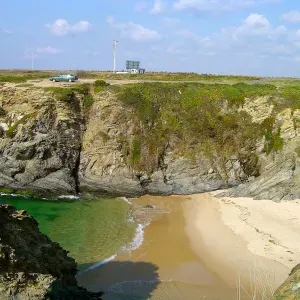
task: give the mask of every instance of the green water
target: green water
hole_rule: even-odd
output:
[[[137,225],[129,221],[130,207],[125,201],[118,199],[102,199],[95,201],[78,200],[72,201],[56,201],[40,200],[20,197],[4,196],[0,196],[0,204],[9,204],[13,205],[19,209],[27,210],[27,212],[36,218],[40,225],[41,232],[48,235],[53,241],[57,242],[64,248],[70,251],[70,255],[76,260],[79,266],[79,270],[82,270],[89,266],[113,255],[125,245],[129,245],[134,237]]]

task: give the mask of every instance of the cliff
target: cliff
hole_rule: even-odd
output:
[[[1,108],[0,125],[1,130],[0,147],[0,187],[34,190],[53,193],[91,192],[135,196],[149,193],[158,195],[198,193],[233,187],[229,194],[235,196],[247,196],[277,200],[299,198],[299,145],[300,89],[296,87],[285,87],[279,90],[273,85],[256,85],[238,84],[232,85],[184,83],[144,83],[125,86],[74,86],[66,89],[20,88],[0,87],[0,104]]]
[[[84,128],[84,120],[80,98],[68,90],[64,93],[60,93],[60,90],[47,90],[35,88],[2,88],[0,92],[0,102],[1,106],[0,121],[0,186],[18,189],[25,189],[58,194],[63,193],[75,193],[77,188],[76,177],[76,171],[79,161],[81,142],[81,135]]]
[[[78,287],[75,277],[77,270],[77,266],[74,260],[67,255],[67,251],[63,250],[58,244],[53,242],[46,236],[39,232],[38,224],[35,219],[27,215],[25,211],[17,211],[14,207],[7,205],[0,205],[0,298],[4,300],[15,299],[29,300],[52,299],[87,299],[100,299],[100,294],[89,293],[84,289]]]
[[[286,281],[279,287],[275,293],[274,298],[277,300],[296,300],[300,299],[300,264],[299,264],[291,271],[290,275]]]

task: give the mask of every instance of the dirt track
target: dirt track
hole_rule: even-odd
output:
[[[214,81],[200,80],[196,80],[190,81],[192,80],[182,81],[176,81],[154,80],[130,80],[126,79],[122,80],[111,80],[107,79],[106,82],[112,85],[121,85],[138,83],[151,82],[175,83],[196,83],[213,84],[217,83],[222,84],[233,84],[238,83],[234,81],[222,82]],[[31,84],[32,86],[41,87],[61,87],[66,86],[66,87],[76,83],[80,84],[81,83],[93,83],[97,80],[95,79],[80,79],[74,83],[66,82],[53,82],[48,79],[37,79],[35,80],[29,80],[25,83],[27,84]],[[244,82],[249,84],[262,83],[269,83],[268,80],[252,81],[254,80],[250,81],[244,81]],[[24,83],[6,83],[5,86],[16,87],[24,85]]]

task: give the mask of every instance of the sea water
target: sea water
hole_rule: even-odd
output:
[[[79,199],[60,198],[54,201],[11,195],[0,195],[0,204],[10,204],[21,210],[25,210],[39,222],[40,231],[50,237],[53,241],[57,242],[65,249],[71,252],[69,255],[75,259],[78,264],[79,271],[83,271],[90,268],[96,267],[112,259],[121,251],[128,250],[132,250],[140,245],[142,241],[143,235],[142,229],[144,225],[137,223],[132,214],[132,208],[130,204],[122,199],[102,199],[90,201]]]

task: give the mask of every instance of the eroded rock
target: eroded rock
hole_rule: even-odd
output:
[[[78,287],[75,277],[77,270],[77,265],[74,259],[70,258],[67,251],[61,248],[58,243],[54,243],[46,236],[40,233],[37,221],[32,217],[27,215],[26,211],[17,211],[13,206],[7,205],[0,205],[0,300],[20,299],[24,300],[61,299],[101,299],[99,294],[90,293],[83,289]]]

